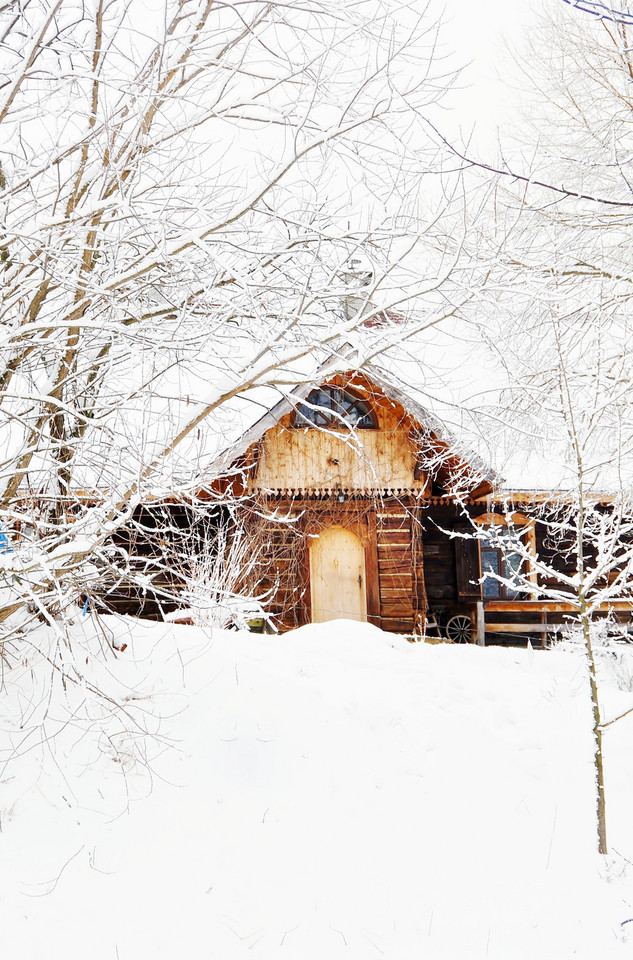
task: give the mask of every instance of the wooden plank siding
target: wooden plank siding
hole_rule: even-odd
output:
[[[380,604],[380,587],[377,544],[377,521],[376,512],[374,508],[367,513],[366,575],[367,589],[367,601],[368,621],[377,626],[381,625]]]
[[[347,489],[418,488],[422,490],[427,486],[426,477],[414,480],[415,452],[407,431],[403,429],[358,430],[356,436],[345,430],[325,432],[317,429],[295,428],[281,424],[267,433],[258,451],[259,460],[256,474],[247,486],[253,491],[270,488],[295,489],[310,488]]]
[[[454,541],[444,532],[453,529],[457,515],[454,507],[436,507],[425,510],[421,515],[423,526],[423,574],[428,604],[431,609],[443,606],[457,598],[456,561]]]
[[[409,498],[361,498],[340,504],[332,498],[316,501],[305,498],[276,502],[281,504],[280,512],[290,518],[290,523],[260,519],[263,530],[276,525],[276,534],[264,534],[267,543],[268,569],[259,587],[274,592],[270,611],[280,629],[288,629],[307,623],[311,620],[309,549],[311,539],[330,526],[343,526],[353,530],[364,544],[366,563],[367,620],[387,630],[403,633],[415,633],[427,611],[443,611],[444,619],[458,611],[455,540],[447,535],[459,518],[457,509],[451,505],[432,507]]]
[[[351,530],[359,539],[365,551],[365,584],[368,621],[388,631],[411,634],[419,630],[427,612],[441,633],[452,616],[470,616],[474,624],[477,605],[482,607],[487,642],[510,644],[530,641],[537,645],[568,623],[576,608],[572,602],[522,599],[482,598],[478,589],[479,563],[469,565],[465,575],[463,552],[477,542],[450,535],[464,528],[469,533],[467,515],[484,520],[490,505],[483,503],[458,504],[443,496],[429,498],[413,488],[403,494],[335,491],[307,492],[304,488],[301,493],[260,491],[242,499],[242,521],[258,561],[247,584],[238,584],[238,593],[263,599],[272,621],[279,630],[289,630],[311,622],[310,546],[323,530],[337,526]],[[226,508],[210,505],[203,516],[188,502],[175,500],[138,507],[131,526],[117,530],[112,542],[130,555],[133,574],[128,581],[102,579],[100,602],[106,609],[160,620],[178,608],[186,606],[187,566],[197,552],[208,551],[222,526],[235,522]],[[545,522],[536,521],[534,546],[540,556],[557,569],[572,574],[575,562],[567,544],[547,530]],[[633,601],[621,599],[597,611],[599,617],[608,614],[633,631]],[[472,589],[465,591],[458,581],[459,571]]]
[[[254,493],[270,490],[359,490],[414,489],[422,492],[430,488],[429,478],[418,465],[418,443],[415,433],[416,423],[399,403],[388,398],[380,389],[358,373],[354,378],[336,376],[327,383],[339,385],[346,384],[368,399],[376,418],[377,429],[349,429],[343,425],[326,428],[293,426],[294,413],[285,414],[257,443],[251,445],[244,458],[246,491]]]

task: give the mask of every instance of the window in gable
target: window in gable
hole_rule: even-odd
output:
[[[347,389],[336,386],[324,386],[311,391],[306,400],[299,404],[292,418],[291,425],[295,427],[320,427],[328,429],[335,429],[347,426],[356,429],[377,429],[377,418],[368,401]]]

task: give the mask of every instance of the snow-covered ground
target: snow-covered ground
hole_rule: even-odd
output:
[[[3,768],[0,768],[0,942],[4,956],[13,960],[606,960],[633,955],[633,715],[607,729],[607,788],[613,853],[606,860],[595,853],[590,714],[581,658],[573,653],[413,644],[365,624],[323,623],[277,637],[103,618],[97,629],[87,617],[60,643],[41,630],[40,645],[64,664],[65,691],[60,676],[33,653],[24,666],[5,674],[7,687],[0,703]],[[609,712],[633,706],[633,692],[618,687],[605,675],[603,693]],[[118,715],[91,688],[127,701]],[[111,641],[127,647],[103,661]],[[629,685],[626,667],[619,668],[618,686]]]

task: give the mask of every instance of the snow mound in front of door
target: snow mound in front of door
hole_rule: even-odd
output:
[[[572,653],[413,644],[369,625],[344,621],[314,625],[280,636],[261,636],[112,618],[73,627],[73,642],[89,652],[107,641],[120,649],[104,666],[101,659],[84,685],[57,685],[35,724],[32,715],[46,686],[44,662],[14,673],[3,708],[2,857],[0,920],[5,954],[15,960],[85,960],[193,960],[258,958],[300,960],[410,960],[617,958],[630,955],[625,939],[633,915],[631,882],[633,785],[628,738],[633,718],[608,733],[607,760],[611,842],[620,855],[605,861],[595,854],[590,712],[581,659]],[[105,695],[121,698],[125,710],[112,719],[111,706],[89,692],[97,681]],[[604,688],[615,707],[633,698]]]

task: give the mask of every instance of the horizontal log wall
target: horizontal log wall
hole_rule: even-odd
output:
[[[263,598],[275,625],[285,631],[309,622],[311,616],[309,546],[312,536],[331,526],[347,527],[359,536],[365,548],[368,619],[387,630],[407,634],[415,632],[428,609],[442,629],[452,615],[473,612],[458,594],[455,555],[461,541],[451,538],[450,533],[464,518],[461,508],[451,503],[417,503],[415,497],[358,498],[337,502],[336,498],[265,500],[255,499],[243,507],[253,551],[260,550],[258,564],[243,594]],[[112,541],[130,555],[132,571],[143,576],[109,582],[104,574],[101,596],[95,602],[117,612],[158,619],[184,604],[180,597],[186,581],[186,567],[196,543],[202,545],[229,516],[222,508],[210,508],[205,516],[184,503],[172,503],[139,508],[130,527],[118,531]],[[498,642],[514,642],[530,635],[533,643],[547,636],[551,629],[568,623],[572,605],[522,601],[488,600],[485,604],[486,631]],[[538,555],[570,573],[574,566],[564,543],[555,542],[542,523],[536,522]],[[614,604],[619,621],[631,623],[630,604]],[[274,508],[284,520],[261,516]],[[471,509],[473,515],[487,511],[484,504]]]
[[[271,610],[279,629],[290,629],[310,621],[309,557],[306,530],[313,535],[320,529],[338,525],[353,529],[364,523],[369,540],[368,551],[372,551],[372,531],[375,520],[375,550],[377,562],[378,612],[370,619],[385,630],[407,634],[415,632],[427,608],[442,602],[456,603],[455,560],[453,543],[438,525],[440,521],[450,527],[456,516],[454,507],[440,508],[444,515],[431,517],[414,503],[402,502],[395,499],[391,501],[347,503],[339,505],[332,501],[316,504],[310,501],[294,501],[290,510],[300,519],[289,525],[263,521],[257,537],[267,543],[265,571],[259,588],[274,591]],[[370,574],[368,565],[367,574],[369,588]]]
[[[191,546],[196,538],[203,538],[205,526],[209,529],[227,517],[222,508],[212,509],[203,518],[186,503],[175,502],[137,507],[131,523],[118,529],[112,538],[112,543],[129,557],[129,578],[122,577],[105,570],[101,579],[99,596],[94,599],[96,605],[110,612],[161,621],[182,605],[180,598],[186,583],[187,565],[191,558]]]
[[[415,630],[417,614],[417,591],[415,581],[412,542],[412,520],[411,513],[397,502],[391,505],[383,504],[378,508],[376,520],[376,531],[380,608],[380,624],[383,629],[394,632],[411,633]]]
[[[428,605],[432,608],[457,602],[456,566],[454,541],[444,532],[452,529],[456,521],[457,513],[454,507],[432,507],[420,514],[423,525],[423,573]]]

